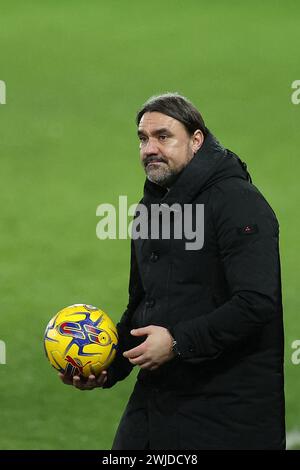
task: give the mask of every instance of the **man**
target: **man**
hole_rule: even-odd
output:
[[[120,350],[112,366],[97,379],[91,376],[86,384],[78,377],[74,377],[73,384],[81,389],[90,389],[98,386],[108,388],[126,377],[135,365],[140,368],[137,382],[119,426],[112,449],[285,449],[283,363],[283,333],[280,267],[278,244],[279,229],[275,214],[257,188],[253,185],[245,164],[232,152],[222,147],[206,127],[198,110],[185,98],[177,94],[165,94],[150,99],[137,114],[141,160],[147,176],[142,203],[149,211],[157,203],[162,210],[168,211],[173,229],[178,208],[197,226],[197,207],[204,207],[203,242],[198,249],[188,248],[186,232],[179,238],[171,234],[170,238],[148,236],[132,240],[129,304],[119,324]],[[155,221],[162,226],[161,212]],[[63,377],[65,383],[73,383]]]

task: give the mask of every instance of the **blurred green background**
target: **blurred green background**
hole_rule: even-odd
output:
[[[202,112],[208,126],[224,145],[239,154],[247,163],[255,183],[273,206],[281,225],[281,249],[284,305],[285,311],[287,428],[295,436],[300,428],[300,367],[291,363],[291,342],[300,338],[300,328],[297,272],[300,260],[297,252],[299,185],[299,135],[300,107],[291,103],[291,83],[299,78],[300,3],[295,0],[262,2],[175,0],[130,1],[62,0],[24,1],[2,0],[0,16],[0,80],[5,80],[7,88],[6,105],[0,105],[1,217],[0,246],[0,284],[1,302],[0,339],[6,342],[8,364],[0,366],[0,449],[109,449],[122,412],[130,393],[136,373],[112,389],[82,392],[62,384],[44,356],[42,338],[47,321],[62,307],[75,303],[89,303],[101,307],[117,322],[126,305],[129,261],[129,240],[100,241],[96,237],[96,207],[103,202],[117,204],[119,195],[128,195],[129,203],[137,202],[141,194],[144,176],[140,167],[134,118],[137,109],[150,95],[168,91],[177,91],[189,97]]]

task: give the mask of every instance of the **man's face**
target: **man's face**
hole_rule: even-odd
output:
[[[201,131],[197,131],[191,136],[180,121],[159,112],[146,112],[142,117],[138,129],[138,134],[140,142],[140,155],[142,164],[149,180],[162,186],[166,187],[170,186],[177,176],[189,162],[193,158],[194,154],[201,146],[203,142],[203,135]]]

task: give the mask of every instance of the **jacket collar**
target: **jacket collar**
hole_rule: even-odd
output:
[[[145,183],[143,203],[147,204],[156,203],[164,203],[170,205],[174,203],[184,204],[193,200],[196,195],[219,180],[233,176],[237,176],[247,180],[245,168],[241,166],[241,162],[237,156],[223,147],[211,133],[209,132],[205,139],[203,144],[199,150],[181,173],[169,191],[152,182],[147,179]]]

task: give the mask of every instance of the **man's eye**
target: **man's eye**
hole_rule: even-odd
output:
[[[162,140],[163,141],[167,139],[167,135],[162,134],[162,135],[159,136],[159,140]]]
[[[146,142],[146,137],[143,136],[139,136],[139,141],[142,143]]]

